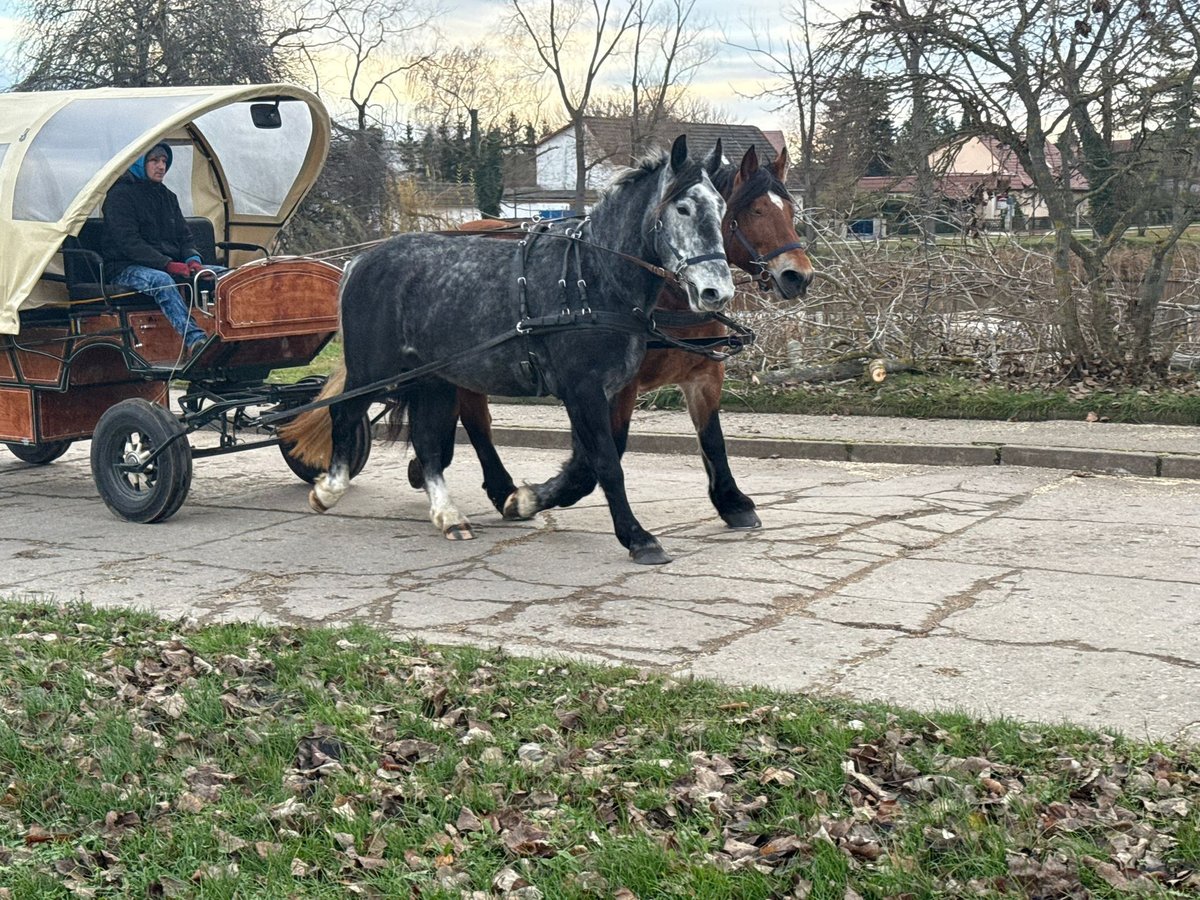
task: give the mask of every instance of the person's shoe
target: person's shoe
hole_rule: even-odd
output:
[[[180,368],[189,364],[202,353],[206,345],[206,339],[202,339],[189,344],[186,348],[180,360]]]

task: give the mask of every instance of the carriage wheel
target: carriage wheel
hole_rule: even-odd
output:
[[[349,477],[352,479],[360,473],[368,460],[372,441],[370,415],[364,414],[353,431],[351,442],[349,466]],[[284,460],[293,473],[303,481],[312,484],[324,470],[310,465],[292,457],[290,454],[293,444],[281,442],[279,446]]]
[[[183,428],[175,417],[162,407],[139,398],[125,400],[108,409],[100,418],[92,437],[91,462],[93,477],[101,497],[112,512],[129,521],[146,524],[166,520],[178,510],[187,496],[192,476],[191,447],[182,436]],[[148,459],[154,451],[165,446],[163,452],[137,472],[128,468]]]
[[[13,455],[25,462],[36,465],[45,465],[61,457],[72,444],[72,440],[61,440],[57,441],[48,441],[36,444],[7,443],[6,446]]]

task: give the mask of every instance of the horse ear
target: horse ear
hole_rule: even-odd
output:
[[[785,145],[781,150],[771,167],[773,173],[780,182],[786,184],[786,178],[789,166],[789,159],[787,149]]]
[[[672,146],[670,157],[670,164],[672,169],[676,171],[680,170],[686,162],[688,157],[688,151],[686,135],[681,133],[675,140]]]
[[[746,152],[741,163],[739,174],[740,179],[744,182],[749,179],[752,175],[758,171],[759,165],[757,154],[755,147],[751,145]]]
[[[714,147],[706,157],[704,161],[704,168],[710,176],[715,176],[721,168],[723,157],[723,148],[721,139],[718,138]]]

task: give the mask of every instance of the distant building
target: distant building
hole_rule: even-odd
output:
[[[575,139],[573,127],[565,126],[542,138],[534,147],[509,153],[503,160],[504,188],[500,206],[500,218],[552,218],[570,214],[575,192]],[[761,164],[772,163],[785,145],[782,131],[764,131],[754,126],[680,122],[665,122],[650,143],[666,150],[680,133],[688,135],[689,151],[695,156],[706,155],[720,138],[725,159],[738,163],[749,146],[755,146]],[[588,170],[585,203],[589,208],[620,170],[633,162],[630,156],[632,125],[631,118],[586,117],[584,121]],[[455,185],[418,181],[418,187],[434,218],[452,225],[481,217],[470,184]]]
[[[1032,179],[1019,162],[1013,150],[990,136],[978,136],[943,147],[929,156],[933,172],[933,191],[945,209],[954,212],[960,224],[967,223],[983,227],[1011,230],[1018,215],[1027,225],[1046,220],[1048,210]],[[912,199],[917,193],[916,175],[862,177],[856,185],[861,193],[901,200]],[[1082,202],[1089,189],[1088,181],[1081,173],[1072,172],[1069,183]],[[1048,144],[1045,149],[1048,166],[1057,173],[1062,167],[1061,155],[1055,146]]]
[[[755,146],[761,163],[772,163],[783,146],[783,134],[777,131],[765,132],[755,126],[667,121],[656,130],[652,143],[667,150],[678,134],[686,134],[690,152],[696,156],[706,155],[720,138],[725,158],[737,163],[751,145]],[[631,118],[585,117],[584,126],[588,189],[597,190],[606,186],[619,171],[633,162],[631,155],[633,122]],[[568,201],[576,186],[575,131],[570,124],[544,137],[536,146],[536,183],[542,190],[567,192]]]

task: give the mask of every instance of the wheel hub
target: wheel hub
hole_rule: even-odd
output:
[[[153,466],[146,467],[146,463],[152,452],[140,433],[134,432],[126,436],[122,459],[122,467],[127,482],[135,490],[145,490],[153,484],[154,478]]]

